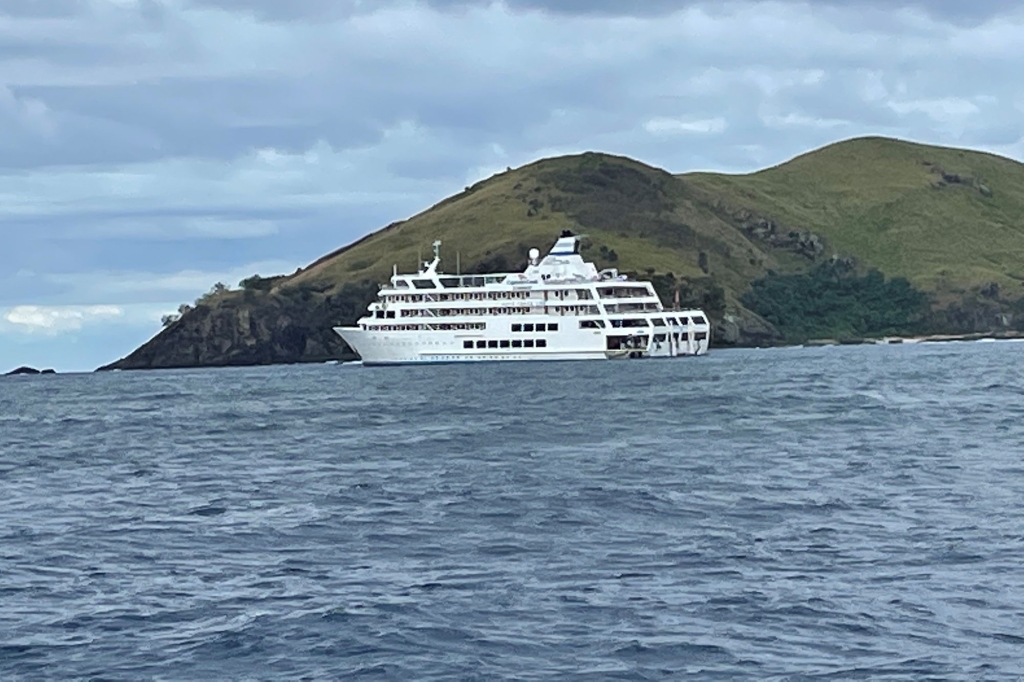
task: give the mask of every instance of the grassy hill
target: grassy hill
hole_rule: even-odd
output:
[[[853,257],[891,277],[905,277],[916,287],[939,294],[945,301],[984,284],[996,283],[1017,298],[1024,281],[1024,164],[986,153],[936,147],[882,138],[866,138],[842,142],[804,155],[782,165],[750,175],[693,174],[678,176],[732,209],[747,208],[786,225],[812,230],[826,239],[832,251]]]
[[[389,276],[394,263],[406,271],[416,266],[418,254],[428,254],[433,239],[443,240],[444,267],[454,271],[457,250],[464,266],[489,268],[520,267],[531,246],[546,251],[563,228],[588,235],[588,256],[600,264],[639,272],[656,271],[691,277],[704,276],[698,262],[700,250],[716,256],[718,277],[735,290],[764,269],[757,258],[765,259],[732,225],[692,198],[686,184],[666,172],[620,157],[591,153],[544,160],[490,178],[408,220],[388,227],[314,264],[281,286],[315,283],[331,284],[368,279],[382,280]]]
[[[547,159],[493,176],[407,220],[389,226],[316,261],[293,276],[249,281],[244,289],[208,296],[140,350],[111,367],[128,368],[314,361],[345,356],[347,350],[329,327],[353,321],[393,268],[410,271],[436,238],[443,241],[443,268],[454,272],[458,253],[463,272],[519,269],[531,246],[546,250],[563,228],[587,235],[584,255],[602,267],[615,267],[653,281],[667,304],[677,290],[685,303],[705,307],[716,322],[718,342],[765,343],[801,335],[787,320],[815,314],[815,300],[793,305],[806,278],[808,292],[854,311],[832,326],[838,331],[865,333],[898,330],[892,314],[870,315],[863,311],[884,306],[891,290],[882,276],[856,278],[873,269],[888,278],[906,278],[912,286],[906,301],[928,299],[928,310],[913,313],[914,324],[945,331],[1013,325],[1024,290],[1024,165],[989,154],[927,146],[880,138],[865,138],[838,143],[770,169],[747,175],[698,173],[675,175],[626,158],[594,153]],[[864,320],[887,319],[885,330]],[[799,329],[830,330],[800,321]]]

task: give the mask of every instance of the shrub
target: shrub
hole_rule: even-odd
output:
[[[770,272],[767,276],[752,283],[751,290],[741,297],[742,303],[774,325],[787,340],[799,342],[812,338],[848,338],[917,333],[927,324],[930,307],[926,294],[913,288],[905,278],[886,280],[880,272],[872,270],[860,276],[841,265],[824,263],[805,274],[779,275]]]

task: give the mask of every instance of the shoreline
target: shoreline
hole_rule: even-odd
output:
[[[817,347],[841,345],[893,345],[927,343],[936,343],[966,341],[1024,341],[1024,332],[1010,331],[998,332],[954,334],[937,334],[913,336],[889,336],[877,338],[823,339],[812,339],[800,344],[786,344],[795,346],[812,347]]]

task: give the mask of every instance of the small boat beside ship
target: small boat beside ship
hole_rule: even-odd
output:
[[[334,329],[367,365],[516,360],[630,359],[703,355],[708,352],[711,331],[707,317],[702,310],[666,310],[650,282],[632,280],[613,269],[598,270],[594,263],[584,261],[580,253],[581,238],[566,230],[542,260],[538,249],[531,249],[528,266],[521,272],[465,275],[443,273],[440,269],[440,242],[434,242],[434,258],[413,274],[395,274],[355,326]]]

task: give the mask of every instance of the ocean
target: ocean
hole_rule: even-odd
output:
[[[1024,674],[1024,343],[950,343],[913,345],[713,351],[708,357],[624,362],[489,364],[385,368],[330,365],[0,378],[0,680],[184,680],[341,679],[394,680],[928,679],[1005,680]]]

